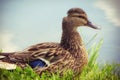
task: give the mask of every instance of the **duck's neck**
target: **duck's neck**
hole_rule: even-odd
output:
[[[83,47],[81,46],[83,46],[83,42],[82,39],[77,31],[67,32],[63,31],[62,36],[61,43],[60,44],[63,48],[67,50],[73,55],[76,57],[81,57],[79,56],[84,53],[81,52]]]

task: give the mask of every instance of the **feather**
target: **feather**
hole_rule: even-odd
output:
[[[1,59],[5,58],[5,56],[0,56],[0,60]]]
[[[41,60],[37,59],[39,60],[30,61],[29,64],[32,68],[39,67],[46,67],[47,66],[45,62]]]
[[[16,69],[17,65],[8,63],[6,62],[1,62],[0,60],[0,68],[10,70]]]

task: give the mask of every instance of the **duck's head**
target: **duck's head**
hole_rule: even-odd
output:
[[[101,29],[91,23],[88,18],[86,13],[84,13],[86,12],[79,8],[70,8],[72,9],[68,10],[67,15],[68,16],[63,18],[63,24],[62,22],[63,27],[63,31],[73,31],[77,29],[77,27],[83,26],[87,26],[95,29]]]

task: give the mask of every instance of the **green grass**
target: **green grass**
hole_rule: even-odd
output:
[[[89,62],[87,66],[85,66],[81,74],[80,74],[76,76],[75,77],[72,71],[69,71],[71,70],[65,72],[63,76],[60,76],[58,73],[54,74],[55,73],[49,74],[51,73],[47,72],[44,73],[40,76],[33,71],[30,67],[26,67],[25,69],[22,69],[18,67],[17,69],[9,71],[8,70],[0,69],[0,80],[120,80],[120,64],[106,64],[108,63],[101,65],[103,66],[99,65],[96,61],[99,53],[100,46],[101,48],[102,40],[97,44],[93,45],[89,50],[88,48],[89,58]]]

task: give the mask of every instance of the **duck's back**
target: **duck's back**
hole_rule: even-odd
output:
[[[45,43],[41,43],[34,45],[33,45],[25,49],[24,51],[36,51],[40,49],[55,48],[60,47],[59,43],[51,42],[43,42]]]

